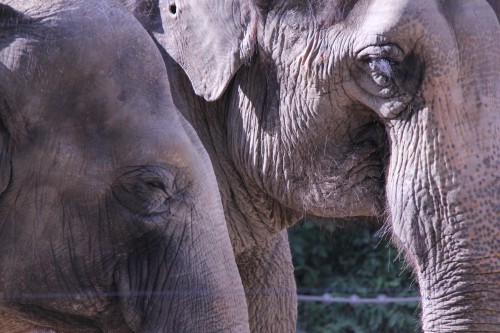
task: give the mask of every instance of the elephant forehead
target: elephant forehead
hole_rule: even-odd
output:
[[[134,89],[142,83],[136,82],[134,88],[120,82],[120,77],[111,77],[98,71],[85,80],[73,82],[61,82],[52,93],[45,96],[39,96],[38,100],[27,106],[26,114],[30,115],[29,135],[34,139],[26,142],[30,147],[25,151],[28,155],[37,150],[47,152],[60,161],[62,166],[68,167],[68,163],[77,165],[83,163],[87,169],[96,166],[98,174],[101,167],[107,165],[111,168],[123,165],[138,165],[142,164],[161,165],[167,162],[186,167],[197,162],[192,160],[196,155],[191,143],[182,126],[175,110],[165,97],[161,96],[155,99],[142,89]],[[35,117],[34,112],[38,113]]]
[[[109,8],[91,5],[74,12],[66,11],[34,23],[36,27],[42,27],[38,34],[22,36],[5,48],[1,54],[28,95],[22,108],[18,109],[29,124],[29,134],[33,139],[26,142],[24,155],[48,153],[65,166],[82,163],[89,169],[94,164],[114,166],[122,165],[155,164],[163,165],[167,162],[186,166],[195,163],[196,153],[178,118],[176,109],[170,97],[166,71],[160,54],[147,34],[131,15]]]

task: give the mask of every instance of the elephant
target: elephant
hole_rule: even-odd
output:
[[[0,332],[229,332],[249,332],[246,299],[229,238],[216,180],[208,155],[194,130],[180,114],[173,102],[161,54],[145,30],[131,14],[101,0],[2,0],[0,6],[0,243]]]
[[[496,0],[185,0],[122,0],[125,5],[145,27],[163,52],[175,104],[197,132],[212,161],[220,190],[234,252],[247,297],[251,332],[294,332],[296,313],[295,287],[289,248],[284,230],[306,216],[314,218],[374,217],[385,220],[392,239],[413,269],[421,290],[423,328],[425,332],[500,332],[500,200],[499,196],[500,70],[500,41],[499,6]]]

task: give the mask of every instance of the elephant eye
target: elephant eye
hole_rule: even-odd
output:
[[[361,51],[357,56],[357,62],[360,74],[367,76],[367,80],[362,79],[362,84],[371,94],[384,98],[389,98],[394,96],[398,89],[396,82],[401,73],[400,67],[400,63],[403,59],[403,51],[396,46],[392,45],[384,45],[382,46],[370,46]]]
[[[393,77],[394,73],[394,69],[396,66],[396,62],[383,58],[379,59],[374,59],[368,62],[368,66],[370,67],[371,71],[371,75],[374,81],[379,85],[383,87],[388,87],[394,83]]]
[[[385,44],[383,45],[373,45],[365,47],[355,54],[348,72],[349,78],[353,80],[345,80],[345,86],[347,91],[351,91],[351,96],[375,111],[383,118],[387,119],[395,117],[405,110],[417,92],[422,78],[422,72],[423,66],[420,56],[414,52],[409,52],[405,53],[398,45],[392,44]]]
[[[165,184],[160,180],[150,180],[145,182],[145,184],[151,188],[154,189],[162,190],[162,191],[166,192]]]
[[[152,166],[145,166],[134,168],[125,172],[116,180],[112,186],[112,191],[115,198],[122,206],[133,212],[142,216],[151,216],[161,214],[167,212],[169,206],[168,204],[171,199],[178,195],[177,186],[175,179],[175,174],[169,170],[163,168]]]

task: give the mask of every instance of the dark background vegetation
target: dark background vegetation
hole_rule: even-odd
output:
[[[382,237],[377,230],[381,225],[377,223],[337,223],[336,228],[332,223],[320,228],[311,222],[302,222],[288,231],[294,262],[297,286],[301,295],[322,295],[326,292],[339,297],[348,297],[354,294],[364,298],[374,298],[381,294],[391,297],[403,297],[418,296],[418,287],[414,282],[410,272],[389,242],[388,237]],[[400,333],[421,332],[418,324],[419,308],[418,303],[390,304],[383,305],[375,304],[359,304],[355,305],[334,303],[328,304],[317,302],[299,302],[299,331],[310,333]]]

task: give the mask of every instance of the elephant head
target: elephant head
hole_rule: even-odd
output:
[[[216,181],[209,159],[193,129],[180,116],[171,99],[167,76],[160,53],[145,31],[132,15],[97,0],[37,1],[13,0],[0,2],[0,245],[0,332],[26,331],[33,328],[72,332],[248,332],[248,317],[243,289],[232,251]]]
[[[499,197],[500,67],[500,29],[497,2],[482,0],[407,0],[399,1],[377,0],[265,0],[162,0],[145,2],[142,18],[157,17],[150,30],[159,43],[187,74],[196,93],[215,103],[205,103],[194,98],[185,112],[212,156],[220,184],[232,189],[221,193],[241,209],[253,212],[247,220],[256,220],[254,229],[265,229],[263,225],[278,230],[297,221],[304,214],[325,217],[386,215],[394,239],[415,270],[422,293],[424,328],[426,332],[500,331],[500,227]],[[233,206],[226,202],[226,216],[234,214]],[[179,83],[178,93],[190,88]],[[239,231],[233,245],[242,237]],[[207,113],[195,112],[197,106]],[[186,92],[182,100],[191,100]]]

